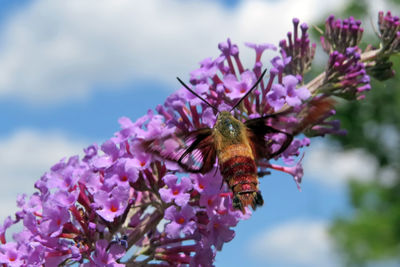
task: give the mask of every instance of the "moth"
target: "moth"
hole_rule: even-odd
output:
[[[190,132],[173,134],[160,138],[144,141],[145,150],[167,160],[175,162],[186,172],[204,174],[212,170],[217,159],[219,169],[223,178],[233,193],[233,208],[240,210],[245,214],[245,207],[250,206],[255,210],[258,206],[262,206],[264,202],[258,186],[259,182],[258,163],[262,161],[267,161],[283,153],[290,145],[295,135],[308,125],[318,120],[321,114],[331,107],[330,102],[321,101],[312,105],[307,116],[299,123],[299,127],[291,133],[270,126],[269,120],[283,116],[285,112],[270,114],[243,122],[233,116],[231,112],[258,86],[266,71],[264,71],[257,81],[247,93],[228,111],[220,111],[191,89],[177,77],[179,82],[189,91],[216,111],[217,115],[216,123],[213,128],[202,128]],[[275,141],[272,135],[280,135],[280,142]]]

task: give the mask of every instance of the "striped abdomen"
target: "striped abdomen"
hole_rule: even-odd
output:
[[[222,175],[234,194],[233,203],[234,208],[242,210],[244,213],[244,207],[251,205],[253,209],[263,204],[263,200],[261,194],[258,189],[258,181],[257,168],[251,148],[244,144],[235,144],[225,147],[219,154],[219,160],[220,170]]]

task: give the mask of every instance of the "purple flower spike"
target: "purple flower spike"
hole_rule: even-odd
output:
[[[321,36],[321,43],[323,48],[325,52],[329,54],[334,51],[338,51],[341,53],[345,52],[346,48],[351,47],[357,46],[360,42],[364,31],[362,27],[360,27],[362,21],[356,20],[352,17],[342,20],[335,20],[335,18],[332,14],[326,21],[325,26],[325,32],[323,36]]]
[[[342,54],[336,50],[330,56],[327,74],[325,80],[324,92],[347,99],[355,99],[360,97],[364,91],[366,91],[370,89],[369,83],[370,79],[366,73],[365,64],[360,62],[360,54],[358,53],[359,49],[356,47],[346,49],[346,53]]]
[[[388,53],[396,53],[400,51],[400,20],[398,16],[393,16],[389,10],[385,16],[383,12],[379,12],[378,21],[380,36],[383,46],[384,51]]]
[[[290,31],[287,35],[288,37],[288,42],[282,40],[279,44],[280,48],[280,52],[283,58],[287,58],[288,57],[292,58],[291,62],[285,67],[284,73],[286,74],[299,75],[303,76],[304,73],[310,69],[312,60],[313,60],[315,53],[315,44],[310,44],[309,37],[307,33],[308,28],[307,24],[304,23],[300,26],[301,30],[301,36],[299,36],[298,29],[299,19],[295,18],[293,20],[293,29],[294,35]]]
[[[376,60],[372,66],[368,66],[368,71],[370,75],[379,80],[383,81],[393,77],[395,73],[392,67],[393,63],[389,59],[390,55],[395,54],[400,52],[400,18],[397,16],[393,16],[389,10],[385,15],[384,12],[379,12],[378,18],[378,22],[380,35],[381,46],[380,57]]]

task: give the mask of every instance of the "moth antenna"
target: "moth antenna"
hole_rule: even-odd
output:
[[[261,75],[253,86],[239,101],[234,105],[230,111],[234,110],[243,100],[244,99],[256,88],[263,78],[263,77],[265,74],[267,70],[266,68]]]
[[[219,110],[215,107],[212,105],[207,101],[191,89],[178,77],[177,78],[177,79],[181,84],[183,86],[189,91],[204,102],[209,106],[215,111],[218,113],[219,113]]]

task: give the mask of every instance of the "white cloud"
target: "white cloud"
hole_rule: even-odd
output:
[[[296,220],[286,223],[282,223],[278,226],[266,230],[260,234],[251,241],[251,248],[250,253],[259,260],[270,263],[273,262],[277,265],[282,266],[294,266],[298,267],[303,266],[311,267],[322,266],[328,267],[339,266],[338,258],[333,249],[332,241],[329,236],[327,223],[322,221],[304,220]]]
[[[84,142],[69,139],[59,132],[41,132],[25,129],[16,132],[10,136],[0,140],[0,177],[2,186],[0,190],[0,223],[2,219],[16,211],[16,195],[24,193],[29,194],[34,191],[34,182],[38,180],[51,166],[58,162],[61,158],[81,154],[84,146]]]
[[[355,179],[363,181],[370,181],[377,177],[376,175],[378,164],[374,156],[361,149],[343,150],[332,144],[321,143],[312,143],[310,147],[307,150],[304,159],[304,172],[307,179],[315,179],[319,182],[328,186],[340,186],[345,184],[350,179]]]
[[[303,21],[312,22],[326,10],[331,12],[334,8],[342,5],[344,1],[294,0],[270,1],[243,1],[235,8],[227,9],[215,1],[149,0],[145,1],[119,0],[83,0],[37,0],[29,4],[6,22],[0,35],[0,95],[16,96],[32,103],[40,104],[87,96],[99,83],[104,86],[140,80],[157,80],[178,86],[174,78],[178,75],[185,79],[190,71],[197,67],[197,62],[206,57],[218,55],[217,43],[231,37],[233,41],[241,44],[246,41],[276,43],[285,36],[287,31],[292,30],[291,21],[292,17],[298,17]],[[248,51],[249,55],[253,58],[253,51]]]

